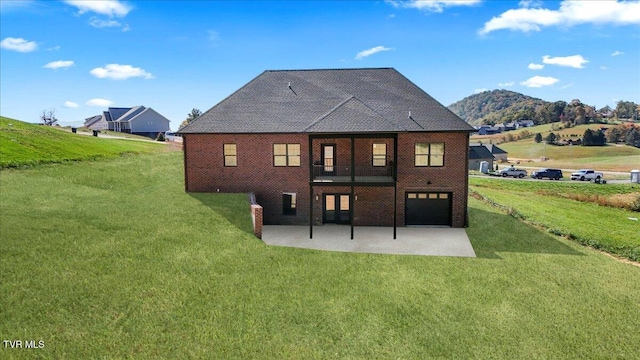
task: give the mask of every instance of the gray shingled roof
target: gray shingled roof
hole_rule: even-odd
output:
[[[469,159],[493,159],[494,155],[490,152],[488,148],[482,145],[478,144],[479,145],[472,144],[469,148]]]
[[[266,71],[213,107],[182,129],[179,133],[318,133],[345,132],[349,133],[423,131],[473,131],[473,128],[393,68],[377,68],[373,69],[302,70]]]

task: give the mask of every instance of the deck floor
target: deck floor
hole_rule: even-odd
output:
[[[393,227],[354,227],[354,240],[350,240],[350,225],[340,225],[328,224],[313,227],[313,239],[309,239],[309,226],[296,226],[264,225],[261,239],[268,245],[331,251],[385,254],[435,256],[476,257],[476,255],[464,228],[434,227],[397,227],[397,239],[393,239]]]

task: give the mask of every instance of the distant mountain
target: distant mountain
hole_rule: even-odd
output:
[[[546,106],[550,103],[543,100],[507,90],[495,90],[491,91],[487,91],[469,96],[448,106],[450,110],[472,125],[479,125],[485,123],[501,123],[515,120],[532,119],[538,106]]]

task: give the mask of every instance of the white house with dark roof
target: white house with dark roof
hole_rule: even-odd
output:
[[[142,106],[134,106],[136,107],[123,108],[111,107],[100,115],[96,115],[86,119],[85,120],[84,126],[93,130],[108,130],[128,133],[155,138],[159,133],[163,133],[170,130],[170,120],[163,116],[153,109]]]

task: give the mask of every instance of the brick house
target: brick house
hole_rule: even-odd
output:
[[[395,226],[424,225],[464,227],[467,221],[468,182],[467,178],[469,135],[474,129],[393,68],[370,69],[304,70],[266,71],[213,107],[182,129],[185,167],[185,189],[189,192],[254,192],[258,203],[264,208],[264,224],[309,225],[312,237],[313,226],[331,223],[350,224],[353,238],[353,226],[393,226],[395,235]]]

